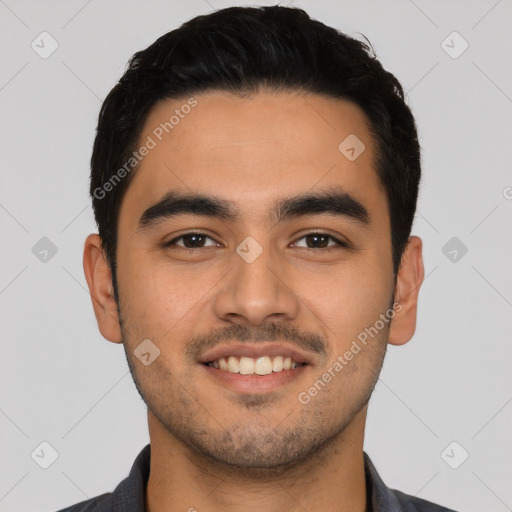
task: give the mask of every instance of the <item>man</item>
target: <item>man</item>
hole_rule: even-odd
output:
[[[383,69],[368,46],[310,18],[303,10],[278,7],[230,8],[193,19],[134,55],[126,72],[102,105],[92,157],[91,195],[99,233],[88,236],[84,250],[84,268],[99,328],[106,340],[123,344],[134,381],[148,408],[150,444],[141,451],[129,476],[112,492],[71,507],[67,511],[338,511],[343,512],[444,511],[448,509],[386,487],[362,446],[368,402],[379,375],[388,343],[401,346],[411,339],[415,329],[418,294],[424,275],[421,239],[410,235],[420,180],[420,151],[415,123],[397,79]]]

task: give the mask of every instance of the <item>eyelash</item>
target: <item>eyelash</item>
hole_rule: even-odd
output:
[[[350,246],[348,244],[342,241],[327,233],[313,231],[303,235],[296,240],[301,240],[309,236],[315,235],[320,236],[326,237],[337,243],[339,247],[331,246],[324,248],[313,248],[305,247],[303,248],[312,251],[320,251],[318,250],[329,251],[338,248],[347,248]],[[200,232],[187,232],[163,244],[163,248],[168,248],[174,245],[178,241],[184,237],[194,235],[206,237],[215,240],[207,234]],[[194,248],[189,248],[182,246],[176,246],[182,249],[192,251],[196,251],[200,249],[207,249],[213,247],[213,246]]]

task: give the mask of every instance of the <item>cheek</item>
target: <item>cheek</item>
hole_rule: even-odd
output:
[[[182,320],[197,318],[209,309],[206,305],[213,300],[213,296],[223,287],[223,277],[229,270],[229,265],[208,265],[204,262],[196,264],[171,264],[162,257],[133,250],[118,260],[118,277],[124,320],[128,324],[136,319],[138,333],[148,337],[167,336],[183,327]],[[327,337],[346,341],[374,322],[388,306],[390,287],[387,277],[389,273],[382,260],[375,256],[373,250],[363,256],[335,265],[305,265],[283,269],[282,278],[304,305],[303,315],[314,314],[321,330],[322,323],[327,326],[325,333]]]
[[[151,335],[155,337],[170,336],[172,331],[181,326],[181,320],[186,320],[187,316],[197,314],[208,300],[209,294],[219,282],[223,274],[218,270],[209,271],[204,269],[200,271],[192,265],[171,265],[163,261],[154,261],[147,257],[139,257],[125,258],[118,267],[118,276],[122,310],[125,322],[132,325],[139,331],[150,331]]]
[[[326,268],[324,272],[297,279],[294,290],[310,311],[328,327],[327,336],[334,337],[341,343],[349,341],[366,327],[374,323],[387,308],[391,291],[388,275],[382,269],[368,265],[347,264],[343,266]]]

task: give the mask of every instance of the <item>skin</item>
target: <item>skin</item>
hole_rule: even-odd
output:
[[[261,92],[242,99],[221,91],[195,96],[199,104],[142,160],[124,196],[119,215],[117,260],[118,268],[119,312],[114,300],[111,274],[97,234],[88,235],[84,250],[84,268],[100,332],[110,342],[123,343],[135,383],[147,405],[152,458],[145,505],[150,512],[187,510],[210,511],[364,511],[366,506],[363,445],[368,400],[377,380],[388,343],[399,346],[409,341],[415,331],[418,293],[424,274],[421,239],[411,236],[395,282],[392,265],[391,236],[387,198],[373,167],[374,147],[364,113],[354,104],[317,95]],[[324,349],[318,353],[306,350],[312,361],[296,379],[268,393],[239,393],[217,384],[186,348],[204,348],[214,330],[221,345],[275,335],[273,340],[303,347],[299,342],[314,337]],[[353,219],[325,215],[312,215],[278,223],[272,215],[272,204],[278,198],[339,186],[363,203],[372,218],[368,227]],[[164,221],[146,231],[136,231],[140,215],[170,190],[218,195],[237,204],[241,218],[233,223],[188,214]],[[388,310],[394,299],[400,305],[391,321],[307,404],[300,403],[296,396],[310,388],[350,347],[353,340]],[[167,100],[154,107],[144,125],[141,142],[187,100]],[[367,147],[353,163],[338,150],[338,144],[353,132]],[[160,348],[160,356],[145,367],[132,352],[147,337]],[[260,256],[249,265],[235,249],[249,235],[264,248]],[[329,238],[330,252],[303,237],[314,229],[350,243],[350,248],[339,247]],[[200,231],[210,237],[185,250],[183,238],[175,246],[164,248],[162,244],[192,230]]]

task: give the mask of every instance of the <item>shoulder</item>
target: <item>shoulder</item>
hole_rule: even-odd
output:
[[[398,490],[387,487],[377,471],[368,454],[364,451],[364,458],[366,481],[367,486],[370,492],[371,507],[374,512],[455,512],[456,511],[418,497],[406,494]]]
[[[72,505],[56,512],[104,512],[121,511],[125,512],[129,511],[136,512],[144,510],[144,504],[145,490],[149,476],[150,466],[150,444],[147,444],[138,455],[135,460],[128,476],[117,485],[113,492],[109,492],[98,496]]]
[[[399,509],[405,512],[457,512],[452,509],[447,508],[443,506],[417,497],[409,495],[394,489],[389,490],[393,494],[401,508]]]
[[[112,493],[106,493],[90,499],[89,499],[65,508],[56,512],[103,512],[110,511],[112,507]]]

